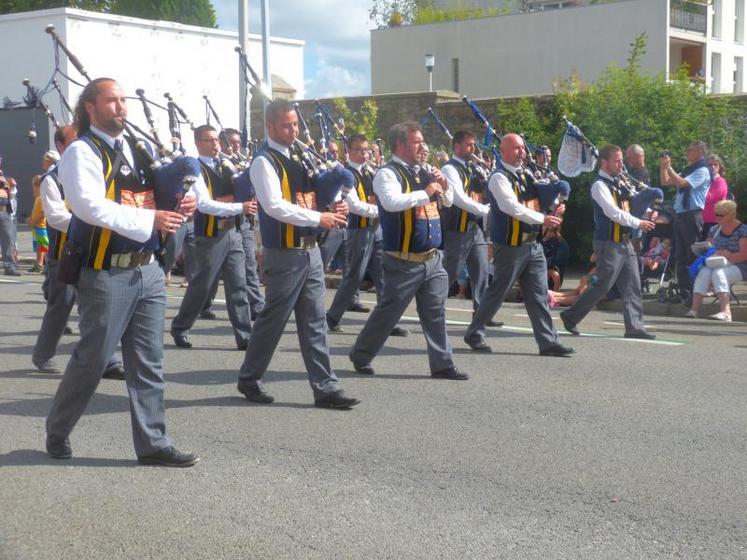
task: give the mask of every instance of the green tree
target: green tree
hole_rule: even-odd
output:
[[[208,27],[215,27],[216,21],[214,9],[210,0],[165,0],[158,2],[139,0],[0,0],[0,14],[64,7],[70,7],[93,11],[138,17],[146,19],[163,20]]]
[[[363,102],[360,109],[354,112],[348,106],[344,98],[339,97],[332,100],[332,104],[336,113],[345,119],[345,133],[347,137],[353,134],[362,134],[371,141],[379,136],[377,127],[378,113],[378,108],[374,100],[367,100]]]

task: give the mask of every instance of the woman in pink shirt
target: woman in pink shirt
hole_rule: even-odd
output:
[[[717,221],[715,213],[715,207],[716,203],[727,198],[728,190],[728,186],[724,177],[725,169],[723,161],[717,154],[710,154],[706,159],[712,174],[712,181],[707,194],[704,208],[702,214],[703,220],[703,224],[699,241],[705,240],[709,231],[712,226],[716,225]]]

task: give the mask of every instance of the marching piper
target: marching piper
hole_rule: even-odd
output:
[[[238,350],[245,350],[251,330],[251,319],[246,284],[245,257],[240,230],[240,225],[244,215],[256,212],[256,201],[234,202],[234,193],[231,172],[226,170],[219,151],[218,131],[208,124],[195,128],[194,136],[199,155],[202,178],[195,183],[194,188],[197,199],[197,211],[195,215],[195,273],[188,285],[178,312],[171,325],[171,334],[176,345],[181,348],[192,348],[186,335],[203,309],[219,276],[223,279],[228,312]]]
[[[265,306],[257,318],[239,374],[238,389],[249,401],[268,404],[275,400],[264,388],[262,378],[268,367],[291,312],[295,314],[299,342],[316,407],[345,409],[357,405],[359,400],[345,395],[330,364],[324,306],[325,288],[324,272],[317,240],[318,229],[343,228],[346,224],[347,205],[337,202],[334,212],[318,212],[316,203],[317,193],[300,160],[296,142],[298,135],[298,116],[292,104],[279,98],[267,104],[265,115],[268,138],[265,145],[253,159],[250,169],[250,175],[260,207],[259,220],[264,249],[265,293]]]
[[[628,194],[619,188],[618,180],[623,167],[623,154],[620,146],[606,145],[599,151],[600,171],[596,181],[592,184],[591,191],[595,225],[593,243],[597,269],[597,281],[589,286],[570,308],[560,313],[565,330],[574,335],[580,335],[577,325],[609,291],[614,285],[622,296],[625,338],[654,339],[655,335],[647,332],[644,325],[640,275],[638,259],[631,241],[631,232],[636,229],[651,231],[655,226],[654,222],[636,218],[629,211]]]
[[[356,371],[365,374],[375,374],[371,363],[380,350],[407,306],[415,297],[420,321],[426,338],[431,377],[465,381],[469,376],[456,368],[452,359],[452,349],[446,330],[445,306],[448,290],[448,276],[443,267],[441,254],[442,234],[439,204],[452,205],[452,195],[445,177],[436,169],[427,174],[421,166],[424,144],[421,128],[416,122],[408,121],[395,125],[390,132],[390,142],[394,156],[374,177],[373,186],[378,202],[384,241],[383,271],[384,279],[383,291],[376,306],[358,337],[349,355]]]
[[[542,226],[557,227],[561,222],[561,217],[540,213],[539,194],[532,178],[522,166],[526,156],[525,141],[518,134],[507,134],[502,138],[500,146],[501,160],[488,182],[491,211],[491,234],[494,250],[494,277],[464,336],[464,340],[473,351],[490,353],[492,349],[485,341],[486,323],[501,307],[509,290],[518,279],[536,340],[542,356],[568,356],[576,351],[572,348],[561,345],[551,317],[547,301],[547,266],[540,238]]]

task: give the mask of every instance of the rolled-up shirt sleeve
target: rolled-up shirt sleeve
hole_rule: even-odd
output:
[[[351,189],[347,196],[346,201],[348,205],[350,213],[367,218],[374,218],[378,217],[378,206],[361,201],[355,189]]]
[[[386,168],[382,168],[376,173],[373,183],[374,190],[382,207],[389,212],[400,212],[414,207],[427,205],[430,201],[428,194],[423,190],[419,190],[408,193],[402,193],[402,189],[394,171]]]
[[[321,213],[314,210],[303,208],[283,199],[280,181],[273,165],[263,156],[258,156],[253,159],[250,169],[250,178],[255,188],[257,199],[264,212],[279,221],[302,227],[315,227],[319,225]]]
[[[69,225],[72,216],[66,205],[61,193],[54,180],[48,175],[41,181],[40,192],[41,202],[48,225],[58,231],[63,232],[67,232]]]
[[[465,210],[477,216],[487,216],[490,211],[489,205],[476,202],[465,193],[463,187],[461,179],[458,172],[453,165],[449,164],[442,167],[442,172],[445,176],[453,196],[453,205]]]
[[[233,203],[216,201],[210,195],[206,185],[202,176],[199,176],[192,187],[192,193],[196,198],[197,208],[201,213],[221,217],[232,217],[243,213],[243,205],[240,203]]]
[[[490,177],[488,188],[493,195],[500,210],[505,213],[523,222],[530,224],[540,224],[544,223],[545,215],[540,212],[535,211],[520,203],[515,194],[508,179],[501,173],[495,173]]]
[[[612,195],[606,185],[601,181],[597,181],[592,185],[591,192],[592,199],[600,206],[605,216],[614,222],[626,227],[630,227],[636,229],[640,226],[640,220],[629,213],[621,209],[615,205]]]
[[[66,199],[73,214],[86,223],[111,230],[125,237],[144,243],[150,238],[153,232],[155,217],[155,210],[122,205],[106,198],[106,186],[104,182],[101,159],[95,154],[90,146],[81,139],[72,143],[65,151],[59,163],[59,178],[65,189]]]
[[[705,167],[701,167],[686,177],[684,178],[690,185],[693,190],[703,190],[707,189],[710,185],[711,179],[709,171]]]

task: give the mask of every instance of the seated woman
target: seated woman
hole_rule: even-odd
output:
[[[730,200],[720,200],[715,207],[715,216],[718,221],[718,225],[714,226],[708,234],[708,239],[716,250],[713,256],[721,256],[726,258],[728,265],[717,268],[711,268],[704,266],[700,269],[694,281],[692,308],[687,312],[686,317],[696,317],[710,285],[718,298],[720,305],[720,311],[708,318],[727,322],[731,322],[731,312],[729,298],[731,285],[747,278],[747,226],[737,219],[737,206],[735,202]]]
[[[580,296],[586,289],[590,283],[596,282],[596,256],[592,253],[589,264],[588,273],[580,278],[578,286],[575,289],[559,291],[548,289],[548,305],[553,309],[560,307],[571,306]]]

